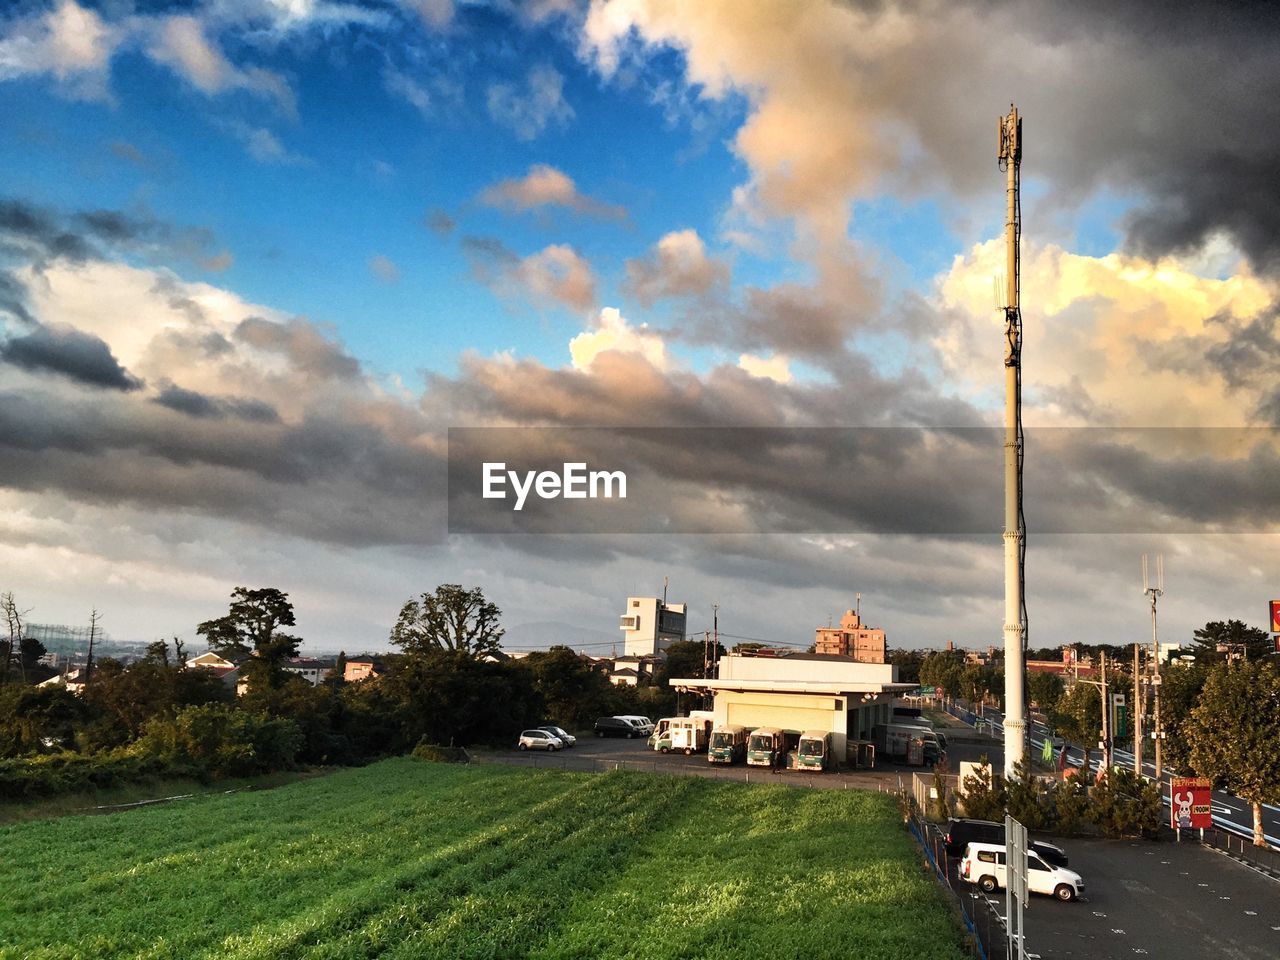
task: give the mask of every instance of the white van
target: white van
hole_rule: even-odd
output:
[[[985,892],[990,893],[1007,885],[1006,846],[984,843],[969,843],[965,849],[960,868],[960,877],[970,883],[975,883]],[[1028,890],[1032,892],[1053,896],[1062,901],[1072,901],[1084,893],[1084,881],[1079,874],[1064,867],[1054,867],[1034,852],[1027,851]]]

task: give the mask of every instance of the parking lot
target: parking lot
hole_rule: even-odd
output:
[[[733,765],[711,764],[705,752],[686,756],[681,753],[661,754],[647,747],[645,739],[601,738],[588,735],[579,738],[576,746],[557,752],[527,751],[478,751],[477,759],[483,762],[505,762],[595,772],[612,769],[699,776],[748,782],[768,782],[790,785],[837,789],[897,790],[910,788],[911,774],[922,772],[922,768],[882,763],[874,770],[845,770],[812,774],[790,771],[775,772],[766,768],[748,767],[742,762]]]
[[[1058,840],[1070,857],[1070,868],[1084,876],[1087,898],[1070,904],[1035,895],[1024,913],[1028,955],[1046,960],[1116,960],[1138,956],[1192,960],[1209,957],[1237,960],[1273,960],[1280,955],[1280,884],[1198,844],[1087,840]],[[989,897],[1003,916],[1005,903],[1003,890]]]

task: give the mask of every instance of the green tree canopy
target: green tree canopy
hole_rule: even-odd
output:
[[[1026,679],[1026,690],[1028,702],[1034,704],[1043,711],[1050,711],[1055,707],[1065,688],[1064,682],[1058,674],[1037,670],[1028,672]]]
[[[232,593],[228,615],[198,624],[197,633],[205,637],[210,650],[222,656],[235,659],[249,657],[242,669],[250,683],[271,688],[280,687],[286,678],[282,663],[297,655],[300,637],[279,632],[281,626],[294,626],[296,622],[292,605],[286,593],[274,588],[249,589],[238,586]]]
[[[1207,676],[1198,703],[1183,726],[1189,745],[1190,765],[1200,774],[1252,804],[1254,816],[1254,844],[1266,845],[1262,821],[1262,804],[1280,802],[1280,668],[1272,661],[1219,664]]]
[[[1195,644],[1190,650],[1197,663],[1217,663],[1226,660],[1230,653],[1238,653],[1250,661],[1261,660],[1274,652],[1273,640],[1265,630],[1249,626],[1240,620],[1210,621],[1202,628],[1196,629],[1193,633]],[[1227,649],[1219,653],[1219,645],[1224,645]]]
[[[501,651],[500,640],[505,631],[499,624],[500,608],[486,600],[480,587],[468,590],[457,584],[442,584],[433,592],[425,592],[417,599],[411,599],[404,604],[391,634],[391,642],[401,647],[407,656],[422,655],[435,651],[457,652],[479,659]]]

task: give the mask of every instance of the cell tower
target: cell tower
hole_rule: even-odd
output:
[[[1004,551],[1005,561],[1005,609],[1004,628],[1005,672],[1004,769],[1006,776],[1013,776],[1015,764],[1024,759],[1026,740],[1024,683],[1025,679],[1025,643],[1027,624],[1025,597],[1025,523],[1022,492],[1024,442],[1021,413],[1021,366],[1022,332],[1019,301],[1020,173],[1022,138],[1021,118],[1012,103],[1010,112],[998,120],[998,167],[1007,174],[1006,264],[1004,369],[1006,390],[1004,461],[1005,497]]]
[[[1160,695],[1161,678],[1159,648],[1157,626],[1157,602],[1164,592],[1163,554],[1156,555],[1154,582],[1149,573],[1148,554],[1142,554],[1143,592],[1150,599],[1152,634],[1152,650],[1151,665],[1152,675],[1150,679],[1154,718],[1155,760],[1155,778],[1159,783],[1162,773],[1162,746],[1163,732],[1161,724]],[[1134,749],[1137,760],[1137,771],[1141,776],[1141,747]]]

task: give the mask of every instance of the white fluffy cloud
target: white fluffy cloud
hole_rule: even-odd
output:
[[[1237,327],[1277,309],[1276,291],[1237,257],[1234,272],[1224,278],[1195,271],[1198,265],[1170,257],[1155,262],[1121,254],[1093,257],[1072,253],[1056,246],[1033,246],[1023,250],[1021,283],[1024,327],[1024,380],[1028,393],[1026,415],[1029,424],[1224,426],[1249,424],[1261,396],[1228,383],[1209,361],[1215,347],[1225,347]],[[1003,314],[995,309],[992,278],[1004,274],[1004,240],[976,244],[939,279],[937,303],[947,321],[935,342],[955,382],[976,394],[993,386],[1002,359]]]
[[[594,329],[579,334],[572,339],[569,346],[573,367],[578,370],[589,371],[599,355],[608,352],[639,355],[657,370],[665,369],[668,364],[665,345],[660,337],[642,324],[638,327],[632,327],[622,316],[618,308],[606,307],[600,311]]]
[[[771,380],[783,384],[790,383],[793,378],[789,363],[789,358],[779,353],[769,357],[762,357],[749,354],[743,354],[739,356],[738,367],[754,377]]]
[[[14,23],[8,35],[0,40],[0,80],[36,73],[52,73],[73,96],[89,99],[107,99],[109,62],[123,38],[120,30],[107,24],[95,10],[82,7],[73,0],[61,0],[57,5],[42,16],[34,16]]]
[[[727,263],[708,256],[702,239],[693,228],[669,232],[660,238],[646,257],[627,260],[628,287],[645,306],[661,298],[704,295],[716,287],[727,287],[730,271]]]

